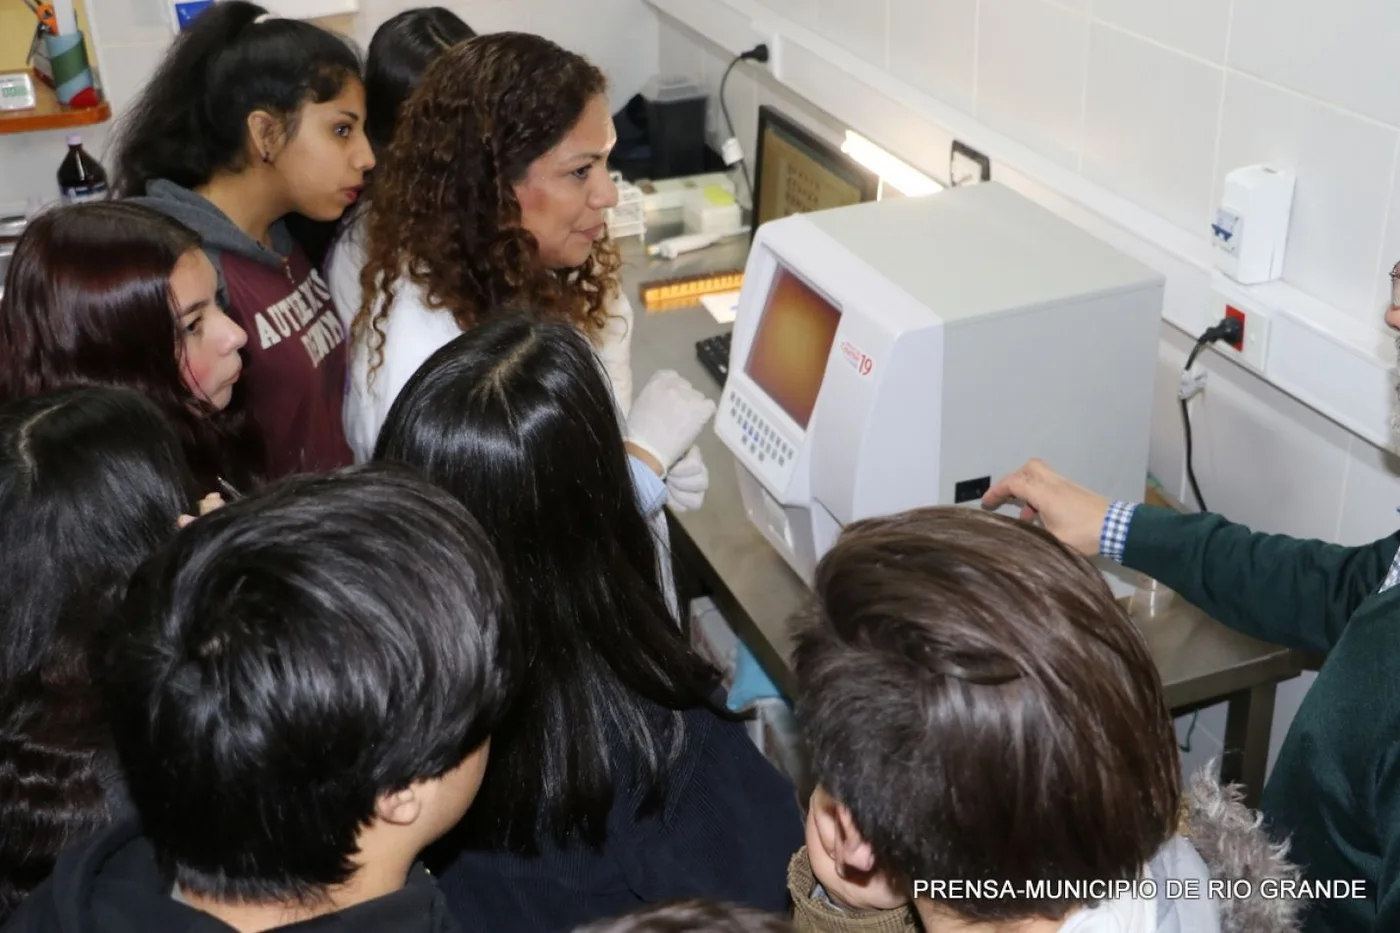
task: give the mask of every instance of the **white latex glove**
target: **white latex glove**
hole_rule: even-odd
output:
[[[668,472],[694,445],[704,427],[716,410],[715,404],[673,370],[661,370],[654,374],[636,397],[627,421],[627,441],[649,454]]]
[[[698,447],[693,446],[670,470],[665,480],[669,494],[669,502],[673,509],[684,511],[698,509],[703,503],[705,493],[709,485],[709,474]]]

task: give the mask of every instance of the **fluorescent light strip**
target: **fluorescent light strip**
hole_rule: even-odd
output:
[[[865,167],[877,173],[884,183],[907,196],[920,196],[943,190],[940,184],[854,131],[847,130],[840,150]]]

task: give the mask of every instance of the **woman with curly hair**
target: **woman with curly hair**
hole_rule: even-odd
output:
[[[620,255],[607,236],[603,213],[618,200],[606,163],[616,139],[600,69],[542,37],[518,33],[496,33],[473,38],[450,49],[431,64],[400,115],[395,135],[377,170],[371,201],[361,221],[340,242],[330,264],[331,287],[341,308],[358,307],[352,326],[351,376],[345,416],[347,436],[358,460],[369,456],[392,403],[409,378],[433,352],[499,309],[530,308],[578,326],[590,339],[607,369],[620,412],[626,417],[631,407],[630,342],[633,310],[619,288]],[[666,372],[630,421],[628,436],[632,453],[669,481],[672,505],[697,506],[707,481],[693,442],[712,410],[683,379]]]

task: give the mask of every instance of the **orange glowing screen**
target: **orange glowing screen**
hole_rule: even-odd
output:
[[[745,368],[746,374],[805,430],[816,402],[830,351],[840,319],[840,310],[779,264],[774,278]]]

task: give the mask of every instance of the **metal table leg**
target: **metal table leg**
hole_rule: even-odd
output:
[[[1257,807],[1266,772],[1276,690],[1276,684],[1270,683],[1240,691],[1229,696],[1221,769],[1221,783],[1239,783],[1245,787],[1245,803],[1252,808]]]

